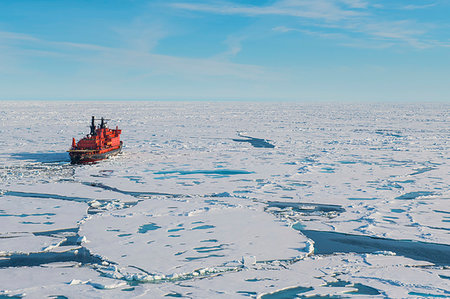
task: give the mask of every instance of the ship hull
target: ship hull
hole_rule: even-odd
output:
[[[114,148],[110,149],[96,150],[73,150],[69,151],[69,154],[71,161],[72,164],[81,164],[90,163],[106,159],[112,156],[114,156],[120,153],[122,149],[122,144],[119,145],[121,146]]]

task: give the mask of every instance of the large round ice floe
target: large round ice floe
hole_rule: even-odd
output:
[[[188,202],[171,199],[147,200],[130,209],[97,215],[86,221],[80,228],[80,236],[86,236],[84,244],[93,254],[97,254],[124,267],[131,266],[152,274],[160,274],[189,273],[197,269],[219,266],[232,261],[241,261],[245,264],[268,260],[289,259],[305,255],[309,249],[307,239],[272,216],[264,212],[261,206],[245,207],[216,199],[190,198]]]

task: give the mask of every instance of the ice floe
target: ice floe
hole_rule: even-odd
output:
[[[93,253],[118,263],[120,267],[133,266],[153,275],[166,275],[191,273],[197,269],[207,269],[242,260],[243,265],[272,260],[286,260],[298,258],[307,255],[307,239],[287,226],[286,222],[278,221],[272,216],[263,212],[263,205],[254,203],[246,204],[245,201],[227,198],[205,198],[194,197],[181,200],[163,198],[143,201],[129,209],[99,214],[91,217],[82,224],[79,234],[87,238],[83,244]]]

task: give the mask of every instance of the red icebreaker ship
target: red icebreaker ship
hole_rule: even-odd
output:
[[[92,115],[92,122],[90,128],[90,134],[89,134],[77,143],[73,137],[72,144],[72,148],[68,151],[73,164],[93,162],[104,159],[117,154],[122,150],[122,142],[120,139],[121,129],[120,131],[116,125],[116,129],[110,129],[106,127],[106,121],[102,116],[100,125],[96,128],[95,123],[95,119]]]

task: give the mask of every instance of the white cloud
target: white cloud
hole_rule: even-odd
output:
[[[366,8],[370,5],[369,4],[367,1],[357,0],[341,0],[341,2],[347,5],[352,8],[362,8],[360,9]]]
[[[3,40],[7,40],[26,41],[38,41],[38,39],[26,34],[17,33],[13,32],[8,32],[0,31],[0,39]]]
[[[370,38],[364,39],[352,37],[350,35],[342,33],[330,33],[321,31],[307,30],[305,29],[291,28],[283,26],[273,27],[272,31],[284,33],[289,32],[297,32],[299,33],[330,40],[331,39],[337,41],[340,46],[346,47],[368,49],[384,49],[389,48],[395,45],[395,43],[386,41],[387,42],[383,42],[379,40],[375,40]]]
[[[314,36],[317,36],[326,39],[340,39],[347,38],[347,36],[341,33],[331,33],[316,31],[309,30],[305,29],[291,28],[283,26],[277,26],[279,27],[275,27],[271,30],[278,32],[286,33],[287,32],[297,32]]]
[[[445,47],[446,43],[439,42],[435,40],[431,40],[423,38],[427,33],[427,27],[408,20],[396,21],[374,22],[372,19],[365,22],[350,22],[345,24],[317,26],[319,30],[287,27],[283,26],[274,27],[272,30],[280,33],[293,32],[297,32],[325,39],[330,39],[337,40],[340,45],[348,47],[385,49],[401,44],[407,45],[414,48],[420,49],[424,49],[432,47]],[[332,32],[327,32],[327,29],[334,31]]]
[[[224,53],[218,55],[217,57],[227,58],[228,57],[233,57],[240,53],[242,49],[242,42],[247,39],[247,37],[242,35],[240,36],[231,36],[226,39],[225,42],[228,48]]]
[[[131,69],[150,74],[164,74],[189,77],[196,76],[216,76],[220,77],[227,76],[251,80],[257,80],[270,74],[265,68],[254,65],[234,63],[212,58],[189,58],[149,53],[147,47],[132,49],[107,47],[93,44],[68,42],[64,41],[50,41],[36,38],[32,36],[28,35],[10,32],[0,32],[0,44],[4,44],[3,41],[13,41],[13,43],[3,47],[7,49],[7,55],[19,61],[21,57],[33,57],[37,56],[56,57],[62,58],[74,62],[86,62],[92,69],[97,68],[113,69],[113,68],[126,70]],[[231,51],[235,53],[239,51],[238,41],[235,49],[231,48]],[[21,41],[19,45],[15,45],[14,41]],[[22,44],[26,42],[26,47]]]
[[[151,52],[158,44],[161,40],[169,36],[168,25],[158,20],[150,19],[152,18],[141,16],[143,17],[136,17],[129,26],[122,27],[124,26],[113,28],[118,34],[120,38],[127,47],[137,50],[145,52]]]
[[[408,10],[416,10],[425,9],[436,6],[438,4],[436,3],[428,3],[430,4],[417,5],[413,5],[413,4],[402,6],[401,9]]]
[[[416,48],[422,49],[427,48],[433,46],[432,44],[426,41],[423,37],[427,32],[426,26],[420,25],[412,21],[406,20],[400,20],[402,21],[370,22],[365,24],[358,29],[360,33],[361,32],[375,38],[379,38],[383,40],[394,41],[404,43]]]
[[[252,6],[238,5],[229,3],[213,4],[205,4],[177,3],[171,4],[172,7],[191,11],[207,12],[219,14],[238,14],[251,16],[278,15],[316,19],[330,20],[337,20],[364,15],[365,13],[354,9],[365,7],[362,1],[352,0],[341,0],[337,1],[323,0],[283,0],[269,6]]]
[[[401,44],[405,44],[415,48],[422,49],[446,44],[441,42],[427,40],[426,36],[433,27],[429,24],[420,24],[410,20],[404,20],[386,19],[381,16],[376,15],[378,9],[388,9],[378,4],[371,4],[367,1],[361,0],[280,0],[270,5],[262,6],[254,6],[234,4],[227,2],[208,4],[176,3],[170,6],[180,9],[221,14],[247,15],[252,17],[268,15],[289,16],[298,18],[304,24],[299,28],[287,27],[281,24],[271,30],[282,33],[295,31],[318,36],[322,38],[337,39],[341,38],[347,45],[358,44],[357,37],[351,35],[358,34],[362,42],[368,44],[364,40],[369,40],[371,45],[378,41],[382,44],[380,48]],[[405,5],[403,9],[415,9],[424,8],[436,5],[435,2],[422,5]],[[312,28],[320,28],[320,30],[309,30]],[[325,32],[327,28],[333,31]],[[237,46],[234,51],[238,50]]]

